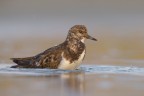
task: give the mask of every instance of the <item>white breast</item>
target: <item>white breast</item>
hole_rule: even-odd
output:
[[[67,60],[65,60],[67,59],[63,57],[63,52],[62,55],[62,60],[59,65],[58,69],[72,70],[76,69],[81,63],[85,55],[85,50],[84,50],[81,55],[80,55],[78,60],[74,61],[71,63]]]

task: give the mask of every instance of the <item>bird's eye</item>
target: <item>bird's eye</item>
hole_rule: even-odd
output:
[[[82,33],[84,32],[80,30],[79,33],[83,34]]]

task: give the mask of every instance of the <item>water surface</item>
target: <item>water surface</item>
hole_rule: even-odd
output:
[[[143,90],[144,92],[144,68],[134,67],[135,66],[130,67],[120,66],[111,66],[89,65],[85,65],[81,66],[79,70],[69,71],[71,70],[61,70],[41,69],[18,69],[8,68],[13,64],[1,64],[0,69],[0,95],[5,96],[46,96],[44,95],[53,96],[104,96],[142,96],[144,95]]]

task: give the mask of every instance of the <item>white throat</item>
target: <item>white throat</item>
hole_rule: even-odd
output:
[[[84,43],[85,42],[85,38],[81,39],[81,42]]]

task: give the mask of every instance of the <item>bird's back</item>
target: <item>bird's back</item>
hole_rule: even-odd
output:
[[[55,46],[46,50],[43,52],[35,56],[36,60],[36,65],[42,67],[40,68],[44,68],[57,69],[60,62],[62,58],[61,57],[62,52],[64,49],[63,43],[57,46]]]
[[[12,66],[12,68],[47,68],[56,69],[61,60],[61,53],[62,51],[60,50],[63,50],[63,44],[58,45],[60,46],[55,46],[48,49],[43,52],[31,57],[21,58],[11,58],[12,61],[18,65]]]

